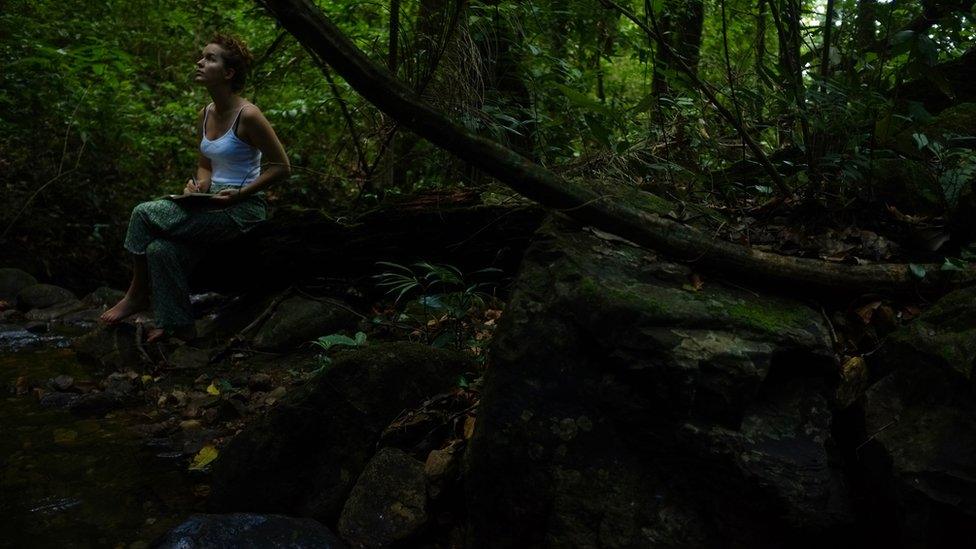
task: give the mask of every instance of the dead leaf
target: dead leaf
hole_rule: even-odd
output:
[[[207,387],[206,392],[211,395],[215,396],[219,396],[220,394],[220,389],[216,386],[214,382],[211,382],[209,386]]]
[[[880,300],[879,301],[875,301],[858,308],[855,312],[865,325],[870,323],[873,317],[874,313],[882,303]]]
[[[472,416],[468,416],[465,420],[463,430],[464,438],[469,440],[472,436],[474,431],[476,419]]]

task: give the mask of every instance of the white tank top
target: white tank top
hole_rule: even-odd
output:
[[[240,109],[231,127],[221,136],[214,140],[206,138],[206,123],[213,103],[210,103],[205,110],[200,148],[201,153],[211,160],[212,168],[212,183],[220,185],[244,186],[254,181],[260,173],[261,151],[246,143],[236,136],[236,131],[241,113],[246,106]]]

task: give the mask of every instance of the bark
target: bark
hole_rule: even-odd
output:
[[[464,129],[427,105],[411,90],[382,67],[371,61],[309,0],[262,0],[263,4],[302,45],[328,61],[339,74],[366,99],[419,135],[494,177],[524,196],[550,208],[560,209],[576,220],[703,267],[719,268],[740,276],[793,285],[803,283],[805,289],[832,288],[853,291],[911,291],[920,288],[936,288],[949,282],[964,283],[976,281],[976,270],[945,272],[929,264],[929,276],[918,282],[905,264],[841,265],[815,260],[783,256],[737,245],[668,218],[641,203],[642,194],[634,190],[628,197],[605,195],[566,180],[509,149]],[[626,192],[620,187],[615,192]]]

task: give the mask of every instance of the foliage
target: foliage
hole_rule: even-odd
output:
[[[296,169],[293,179],[270,194],[272,204],[339,209],[415,190],[484,183],[484,176],[407,133],[392,139],[396,124],[363,100],[335,73],[330,86],[319,65],[256,4],[248,1],[100,2],[11,0],[0,15],[0,152],[6,206],[0,207],[0,227],[11,227],[1,245],[32,261],[31,244],[49,241],[53,258],[118,250],[131,206],[144,199],[178,189],[194,165],[198,140],[197,113],[210,99],[189,81],[195,56],[213,30],[245,36],[259,61],[243,95],[259,104],[275,126]],[[624,17],[597,1],[444,0],[400,4],[399,61],[392,71],[436,107],[473,131],[492,137],[572,177],[609,177],[687,198],[720,196],[733,209],[743,200],[764,200],[771,183],[757,176],[717,185],[714,175],[751,161],[740,139],[694,86],[662,58],[662,48]],[[951,74],[940,64],[960,57],[972,44],[974,25],[970,14],[937,2],[935,19],[922,17],[922,3],[835,1],[828,21],[825,0],[705,0],[697,2],[623,0],[624,7],[666,28],[668,36],[693,37],[671,44],[696,62],[694,69],[769,155],[785,154],[790,160],[778,164],[802,196],[834,205],[872,198],[866,176],[875,158],[891,155],[890,138],[903,129],[923,134],[928,115],[920,103],[901,100],[906,82],[917,81],[951,99]],[[316,3],[373,59],[387,63],[391,4],[320,0]],[[947,209],[952,209],[972,178],[971,146],[940,143],[923,147],[940,179]],[[691,17],[695,5],[702,5],[702,19]],[[64,261],[45,265],[44,270],[63,268]]]
[[[358,332],[351,338],[345,335],[336,333],[320,337],[311,342],[323,350],[323,354],[318,356],[319,368],[315,370],[315,374],[323,373],[332,363],[332,359],[326,354],[330,349],[337,346],[360,347],[366,345],[367,335],[363,332]]]
[[[426,343],[440,348],[452,344],[458,349],[463,348],[466,324],[465,318],[474,311],[484,310],[491,295],[486,291],[495,285],[494,281],[473,282],[475,278],[498,275],[501,271],[493,268],[484,269],[465,275],[454,266],[419,262],[407,266],[390,262],[378,262],[377,265],[391,269],[374,276],[377,286],[385,290],[389,296],[395,296],[394,303],[399,304],[405,297],[416,296],[404,306],[399,319],[416,327]]]

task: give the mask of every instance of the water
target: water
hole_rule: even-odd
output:
[[[118,412],[101,419],[81,419],[63,410],[41,408],[33,396],[16,396],[13,389],[19,376],[42,381],[64,373],[78,380],[99,380],[88,368],[78,363],[71,349],[61,348],[66,340],[44,335],[39,343],[23,334],[9,335],[0,341],[12,342],[18,350],[0,349],[0,547],[120,547],[129,548],[142,547],[201,508],[205,479],[189,477],[184,460],[159,458],[160,449],[151,447],[132,427],[151,422],[137,411]]]

